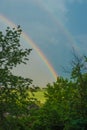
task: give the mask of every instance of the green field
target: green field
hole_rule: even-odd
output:
[[[46,100],[44,93],[46,91],[42,90],[39,90],[41,91],[38,91],[34,93],[37,100],[38,100],[42,103],[44,103]]]
[[[35,92],[32,93],[34,94],[30,96],[33,97],[34,97],[39,101],[41,102],[39,103],[43,103],[41,104],[45,103],[46,99],[44,94],[45,92],[45,90],[41,89]],[[33,95],[34,95],[35,96],[33,96]]]

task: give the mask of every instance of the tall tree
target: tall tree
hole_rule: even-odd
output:
[[[86,56],[80,57],[78,55],[74,55],[74,60],[72,62],[72,68],[71,77],[74,81],[75,85],[75,89],[76,88],[78,93],[76,97],[77,97],[77,101],[78,101],[76,104],[77,109],[79,113],[83,118],[87,118],[86,114],[87,116],[87,57]]]
[[[29,114],[28,113],[28,109],[30,101],[30,97],[29,99],[27,90],[29,86],[32,82],[32,80],[28,78],[24,78],[20,76],[16,76],[12,73],[12,69],[17,66],[17,65],[22,63],[26,64],[26,61],[29,60],[28,54],[29,55],[32,49],[22,49],[21,45],[20,44],[20,38],[22,30],[21,29],[19,25],[17,28],[10,29],[8,26],[5,32],[0,31],[0,128],[7,130],[6,129],[12,130],[14,128],[15,129],[13,125],[13,128],[8,127],[8,123],[6,123],[6,121],[8,118],[9,117],[13,119],[13,117],[16,118],[21,117],[21,115]],[[11,125],[10,123],[9,127]]]

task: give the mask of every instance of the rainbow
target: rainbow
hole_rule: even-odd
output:
[[[37,5],[43,9],[48,15],[49,15],[50,19],[51,17],[54,22],[58,27],[59,29],[60,27],[61,32],[66,36],[69,42],[67,43],[70,44],[71,44],[72,48],[74,48],[77,52],[79,49],[79,48],[76,44],[75,38],[73,36],[64,25],[63,22],[56,18],[58,17],[54,16],[54,14],[48,9],[50,8],[48,8],[44,5],[42,1],[38,0],[37,1]]]
[[[24,32],[22,32],[22,36],[25,41],[29,44],[30,44],[40,57],[41,57],[42,61],[44,61],[44,62],[53,76],[55,80],[56,80],[58,76],[50,62],[48,61],[46,57],[41,50],[29,36]],[[14,26],[16,29],[17,26],[10,20],[4,16],[5,15],[0,14],[0,19],[9,26],[13,28]]]

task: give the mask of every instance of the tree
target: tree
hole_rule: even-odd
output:
[[[77,96],[77,101],[78,101],[75,106],[76,106],[77,109],[79,109],[78,113],[79,113],[81,117],[86,118],[87,118],[87,57],[86,56],[80,57],[76,55],[74,55],[74,60],[72,62],[72,66],[71,79],[73,79],[75,84],[75,89],[77,89],[78,94],[77,94],[76,98]]]
[[[87,124],[87,57],[79,57],[76,55],[74,55],[74,59],[72,62],[72,64],[71,77],[66,79],[62,77],[58,77],[57,81],[52,84],[53,85],[49,84],[48,83],[45,94],[46,98],[46,101],[44,105],[40,111],[37,117],[36,116],[36,120],[34,123],[34,129],[44,129],[49,130],[53,129],[68,130],[74,130],[72,129],[79,130],[86,130]]]
[[[0,32],[0,128],[3,130],[10,129],[8,130],[16,129],[15,125],[12,126],[12,120],[16,120],[15,121],[21,117],[27,115],[29,112],[29,105],[31,102],[31,100],[29,96],[28,97],[28,92],[27,90],[29,86],[32,82],[32,80],[28,78],[24,78],[20,76],[16,76],[12,73],[12,69],[17,66],[17,65],[22,63],[26,64],[26,61],[29,60],[28,56],[30,53],[32,49],[22,49],[20,43],[20,36],[22,31],[20,27],[19,25],[17,28],[10,29],[8,26],[5,32]],[[11,124],[7,123],[7,121],[9,122],[10,120],[11,118]]]

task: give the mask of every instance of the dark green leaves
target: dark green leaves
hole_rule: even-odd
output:
[[[14,128],[10,128],[12,121],[11,123],[11,119],[8,125],[8,120],[9,118],[14,120],[15,117],[15,123],[13,124],[14,126],[17,125],[16,119],[17,121],[19,116],[21,118],[29,113],[28,110],[29,105],[31,100],[29,96],[28,89],[30,85],[31,83],[32,85],[32,80],[28,78],[24,78],[21,76],[15,76],[12,72],[11,70],[19,64],[23,63],[26,64],[26,61],[29,60],[29,57],[28,57],[32,49],[24,49],[21,47],[20,40],[20,36],[22,32],[22,31],[19,25],[17,28],[10,29],[12,28],[8,27],[7,28],[5,33],[1,32],[0,33],[0,128],[2,128],[2,130],[7,129],[11,130],[16,128],[12,126]]]

